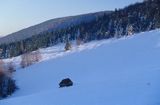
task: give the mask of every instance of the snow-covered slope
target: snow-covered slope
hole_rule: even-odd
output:
[[[41,62],[27,68],[18,70],[14,75],[15,78],[20,89],[13,95],[7,99],[1,100],[0,103],[2,105],[160,105],[160,83],[159,85],[160,75],[160,30],[156,30],[151,32],[141,33],[130,37],[118,39],[118,40],[113,39],[104,41],[94,42],[89,43],[83,45],[77,48],[75,46],[72,51],[67,52],[63,52],[62,48],[56,47],[58,48],[53,47],[41,51],[45,59]],[[68,77],[72,79],[74,83],[73,87],[65,88],[59,88],[58,84],[62,79]]]

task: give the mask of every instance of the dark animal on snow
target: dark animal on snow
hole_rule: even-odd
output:
[[[59,86],[60,88],[65,87],[73,86],[73,81],[72,83],[71,79],[67,78],[65,79],[63,79],[59,84]]]

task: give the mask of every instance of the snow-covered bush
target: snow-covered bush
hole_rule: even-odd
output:
[[[7,97],[7,96],[12,94],[14,92],[16,92],[14,91],[18,88],[17,87],[15,83],[15,80],[13,80],[10,74],[7,70],[6,71],[4,67],[4,63],[1,59],[0,62],[0,99]]]
[[[21,57],[21,67],[24,68],[33,64],[40,61],[41,57],[41,55],[39,51],[35,51],[35,52],[23,54]]]

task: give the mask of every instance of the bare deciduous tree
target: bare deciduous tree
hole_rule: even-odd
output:
[[[21,57],[21,67],[24,68],[33,64],[40,61],[41,57],[41,55],[39,51],[40,50],[30,53],[23,54]]]
[[[42,58],[42,57],[39,50],[32,53],[32,61],[36,63],[37,62],[39,62]]]
[[[26,54],[21,55],[21,64],[20,64],[22,68],[24,68],[30,65],[31,65],[30,58],[31,58],[29,54],[30,53],[26,53]]]

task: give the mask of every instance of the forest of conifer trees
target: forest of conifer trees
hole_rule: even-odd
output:
[[[98,40],[112,38],[112,37],[119,38],[123,36],[132,35],[132,34],[151,30],[158,28],[160,28],[160,1],[158,0],[147,0],[141,3],[139,3],[133,4],[122,9],[115,9],[115,11],[108,14],[103,13],[105,14],[103,15],[98,17],[90,22],[83,22],[77,25],[71,25],[63,29],[58,30],[54,31],[51,30],[43,32],[37,35],[35,35],[31,37],[21,41],[4,44],[0,44],[0,57],[2,58],[6,58],[13,57],[36,50],[40,48],[45,48],[51,46],[53,46],[59,43],[66,43],[69,38],[69,41],[76,40],[80,40],[84,43],[94,40]]]

